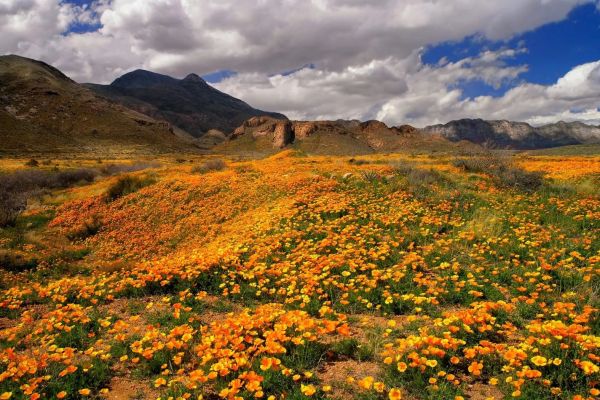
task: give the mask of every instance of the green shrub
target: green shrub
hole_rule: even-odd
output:
[[[142,178],[134,176],[125,176],[118,179],[114,184],[110,186],[106,194],[107,200],[109,201],[113,201],[119,198],[135,192],[141,189],[154,183],[155,181],[150,178]]]
[[[373,183],[380,181],[382,178],[377,172],[373,171],[364,171],[360,174],[365,181]]]

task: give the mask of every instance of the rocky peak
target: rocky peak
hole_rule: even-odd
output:
[[[195,73],[189,73],[182,81],[182,82],[187,83],[192,83],[204,85],[207,85],[206,81]]]
[[[176,80],[168,76],[140,69],[128,73],[114,80],[110,85],[110,86],[122,88],[146,88],[174,83]]]

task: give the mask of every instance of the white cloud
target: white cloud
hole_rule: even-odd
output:
[[[536,125],[562,120],[569,121],[579,120],[594,124],[600,124],[600,98],[598,94],[598,73],[600,61],[576,66],[552,85],[546,86],[527,83],[521,84],[513,88],[500,97],[482,96],[472,99],[460,99],[460,91],[450,89],[448,83],[453,81],[452,71],[456,67],[450,64],[434,72],[428,67],[424,67],[412,78],[416,85],[409,88],[408,94],[391,99],[383,106],[378,114],[378,118],[391,123],[402,121],[420,126],[463,118],[505,119],[529,122]],[[442,79],[435,82],[427,77],[433,73],[436,77],[443,76],[447,78],[446,82]],[[481,76],[493,72],[493,68],[485,71]],[[595,96],[592,92],[596,88]]]
[[[517,79],[526,66],[506,66],[504,60],[522,49],[491,52],[457,62],[425,67],[418,56],[424,46],[476,34],[495,40],[502,40],[550,22],[563,19],[572,8],[589,0],[511,0],[474,2],[470,0],[381,0],[374,2],[355,0],[268,0],[250,1],[214,0],[98,0],[88,7],[78,7],[56,0],[0,0],[0,53],[15,53],[49,62],[79,81],[108,82],[130,69],[144,68],[181,77],[193,72],[201,74],[223,69],[238,70],[239,75],[220,83],[218,87],[261,108],[284,112],[296,118],[380,118],[391,124],[408,122],[420,125],[466,116],[497,117],[540,120],[548,113],[564,115],[575,108],[577,116],[588,115],[581,110],[592,109],[600,86],[598,67],[584,66],[572,71],[550,88],[525,84],[518,86],[501,98],[464,99],[456,84],[467,80],[480,79],[494,86]],[[82,34],[64,34],[72,23],[102,24],[98,31]],[[304,69],[289,76],[273,75],[308,63],[315,63],[316,69]]]

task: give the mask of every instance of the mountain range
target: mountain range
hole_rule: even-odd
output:
[[[190,74],[182,80],[144,70],[130,72],[114,80],[110,85],[78,84],[57,69],[40,61],[10,55],[0,57],[0,153],[55,152],[81,152],[117,154],[175,152],[196,152],[202,149],[235,153],[273,151],[290,146],[314,153],[331,154],[356,154],[374,152],[389,152],[417,149],[448,151],[470,147],[525,150],[570,145],[600,143],[600,127],[576,122],[563,122],[537,127],[522,122],[463,119],[419,129],[406,125],[390,127],[379,121],[338,120],[332,121],[291,121],[280,113],[258,110],[244,102],[215,89],[196,74]]]
[[[430,134],[436,134],[453,141],[466,140],[488,148],[505,149],[519,149],[523,150],[556,147],[568,145],[587,144],[600,144],[600,127],[577,122],[566,122],[560,121],[556,123],[535,127],[523,122],[515,122],[503,120],[462,119],[449,122],[445,124],[425,127],[420,131]]]
[[[45,152],[82,152],[98,154],[124,154],[144,152],[181,152],[195,149],[194,138],[165,121],[155,119],[105,99],[73,81],[58,70],[45,63],[17,56],[1,56],[0,61],[0,152],[10,154]]]
[[[243,101],[219,91],[208,84],[200,77],[193,73],[180,80],[167,76],[144,70],[135,70],[116,79],[109,85],[85,84],[94,92],[124,106],[155,118],[165,120],[189,133],[195,137],[200,137],[214,129],[229,134],[246,120],[255,116],[268,116],[280,119],[287,119],[284,115],[255,109]]]

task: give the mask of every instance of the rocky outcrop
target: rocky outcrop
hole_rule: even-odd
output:
[[[302,121],[295,121],[293,124],[294,133],[296,138],[300,140],[308,137],[315,133],[318,129],[318,125],[314,122]]]
[[[534,127],[526,123],[501,120],[488,121],[480,119],[461,119],[442,125],[436,125],[423,128],[422,132],[429,134],[436,134],[455,142],[466,140],[489,148],[512,149],[527,149],[546,148],[567,145],[600,143],[600,128],[598,127],[577,122],[568,123],[560,122],[539,127]]]
[[[423,137],[416,128],[406,125],[399,127],[388,127],[385,123],[374,120],[363,122],[354,120],[318,121],[290,121],[261,116],[248,119],[234,131],[231,140],[245,136],[250,137],[254,140],[268,140],[274,148],[279,149],[295,143],[301,144],[306,141],[315,142],[309,146],[319,146],[331,148],[341,147],[360,148],[360,152],[385,150],[392,151],[404,147],[410,147],[411,143],[418,142]],[[314,141],[309,140],[316,136]]]
[[[294,141],[294,131],[292,128],[292,123],[289,121],[280,121],[275,124],[273,135],[273,146],[277,148],[282,148]]]
[[[233,139],[242,136],[246,134],[250,135],[255,139],[267,137],[271,140],[273,147],[278,148],[282,148],[294,142],[295,136],[292,121],[276,119],[262,116],[260,117],[254,117],[247,120],[242,125],[235,129],[231,137]]]

